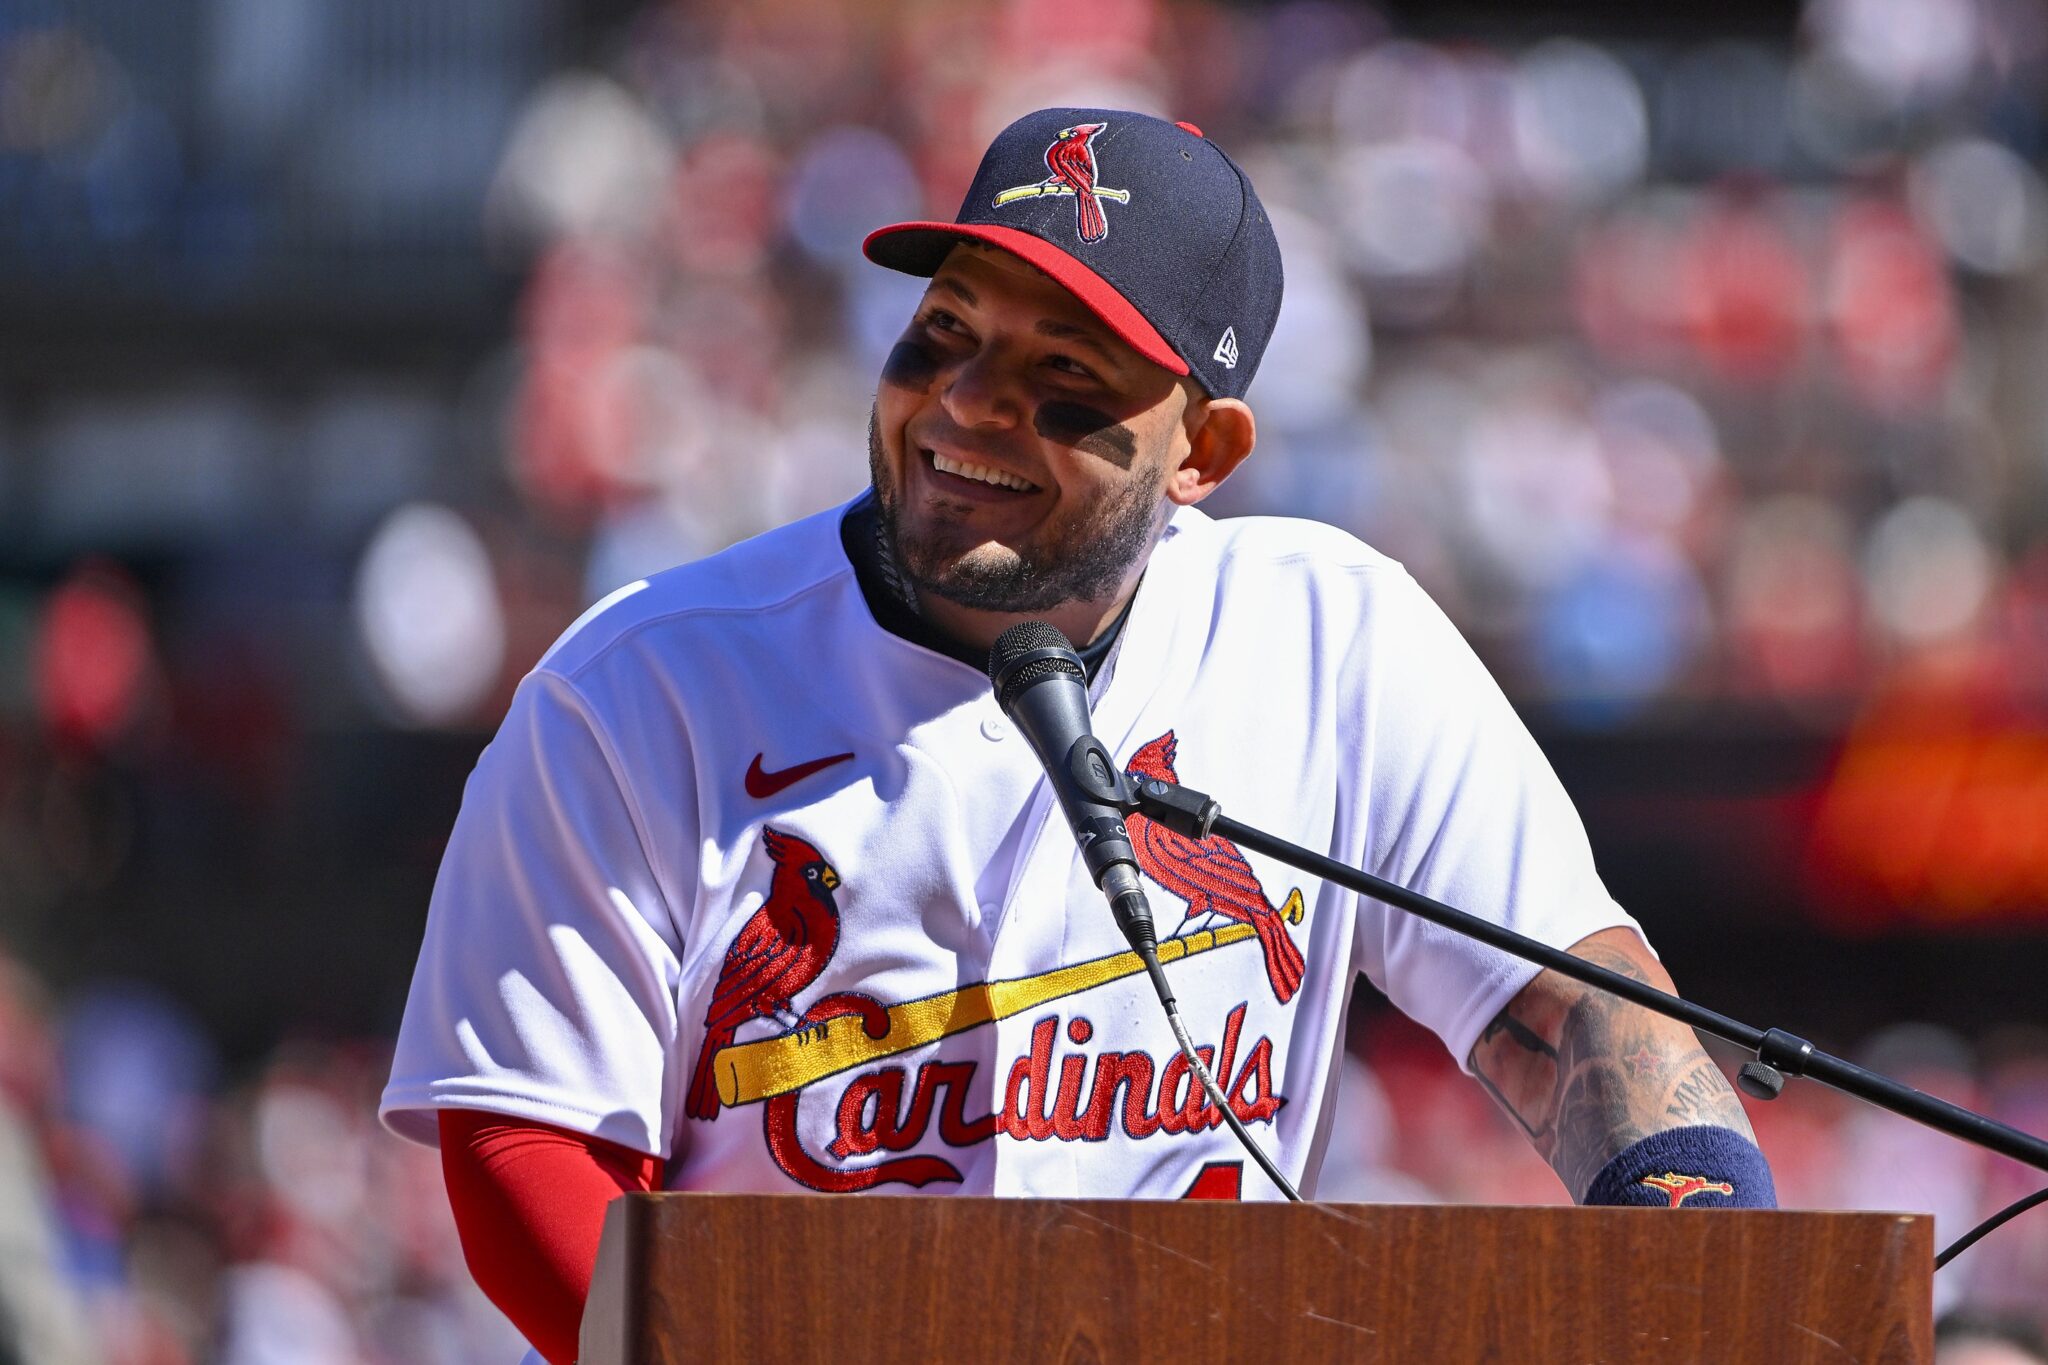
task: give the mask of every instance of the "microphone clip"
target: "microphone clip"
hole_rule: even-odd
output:
[[[1136,799],[1125,810],[1127,814],[1139,812],[1169,829],[1198,842],[1207,839],[1215,822],[1222,814],[1220,804],[1205,793],[1161,779],[1134,773],[1128,776]]]
[[[1091,733],[1083,733],[1070,747],[1063,761],[1067,772],[1081,792],[1096,802],[1114,807],[1126,816],[1140,807],[1124,774],[1118,770],[1107,748]]]
[[[1091,733],[1080,736],[1069,749],[1063,764],[1078,789],[1092,800],[1115,808],[1125,816],[1141,813],[1160,824],[1198,842],[1207,838],[1222,812],[1220,804],[1205,793],[1166,780],[1118,770],[1107,748]]]

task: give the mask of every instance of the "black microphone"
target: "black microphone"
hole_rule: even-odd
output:
[[[1092,733],[1084,669],[1066,636],[1046,622],[1029,621],[1005,630],[992,647],[988,670],[999,706],[1030,744],[1046,772],[1092,876],[1109,901],[1112,913],[1151,981],[1182,1054],[1211,1104],[1264,1172],[1290,1201],[1301,1198],[1290,1182],[1251,1137],[1190,1038],[1160,961],[1156,934],[1124,818],[1139,803],[1105,747]]]
[[[999,706],[1030,744],[1045,769],[1093,880],[1106,896],[1119,927],[1143,960],[1156,960],[1156,934],[1123,815],[1136,804],[1109,752],[1092,733],[1084,667],[1068,640],[1055,626],[1032,620],[1007,629],[992,646],[988,670]]]

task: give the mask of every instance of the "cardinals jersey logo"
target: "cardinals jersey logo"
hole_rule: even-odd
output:
[[[891,1184],[960,1183],[961,1170],[941,1155],[907,1152],[930,1136],[957,1150],[996,1140],[1101,1142],[1115,1131],[1132,1141],[1206,1134],[1225,1122],[1177,1050],[1158,1057],[1141,1047],[1102,1046],[1092,1022],[1068,1004],[1063,1038],[1077,1051],[1059,1056],[1060,1013],[1045,1014],[1032,1024],[1030,1052],[1011,1061],[999,1108],[983,1113],[988,1085],[976,1081],[977,1060],[932,1057],[913,1066],[896,1060],[960,1033],[1047,1008],[1116,982],[1142,978],[1144,966],[1128,949],[1009,980],[969,982],[932,996],[886,1004],[860,991],[823,991],[800,1011],[793,1002],[820,982],[841,944],[840,874],[817,847],[792,833],[764,827],[762,839],[771,864],[768,893],[739,929],[723,957],[704,1017],[704,1033],[684,1107],[689,1118],[711,1121],[727,1110],[760,1104],[765,1146],[785,1175],[813,1191],[850,1192]],[[1276,912],[1236,848],[1218,838],[1180,848],[1155,829],[1139,858],[1154,878],[1189,902],[1189,920],[1215,920],[1214,929],[1184,923],[1180,933],[1158,944],[1162,964],[1258,941],[1277,997],[1284,1003],[1300,986],[1303,963],[1282,922],[1301,915],[1298,891]],[[1271,1123],[1287,1100],[1275,1089],[1276,1043],[1250,1023],[1251,1002],[1228,1007],[1212,1040],[1200,1046],[1239,1121]],[[833,1139],[821,1149],[807,1148],[798,1123],[799,1100],[812,1086],[852,1072],[834,1109]],[[1171,776],[1171,732],[1139,755],[1154,773]],[[893,1154],[875,1163],[848,1164],[886,1151]],[[1196,1180],[1212,1195],[1219,1176]]]
[[[774,866],[768,894],[727,950],[705,1019],[705,1037],[686,1103],[686,1113],[694,1119],[713,1119],[721,1106],[711,1061],[732,1039],[741,1024],[760,1016],[776,1019],[794,1032],[804,1024],[792,1010],[792,1000],[818,977],[837,948],[840,921],[834,894],[841,877],[814,846],[796,836],[764,828],[763,841]]]
[[[1284,1005],[1296,994],[1304,977],[1304,959],[1285,928],[1303,920],[1303,900],[1299,888],[1292,890],[1281,907],[1275,909],[1246,858],[1232,842],[1214,834],[1198,843],[1142,815],[1133,814],[1126,822],[1140,868],[1153,880],[1187,904],[1186,914],[1176,936],[1210,927],[1223,920],[1252,926],[1265,957],[1266,972],[1277,1001]],[[1171,729],[1141,748],[1128,764],[1135,776],[1178,782],[1174,764],[1178,741]]]
[[[1018,201],[1047,197],[1072,197],[1076,200],[1077,234],[1083,243],[1097,243],[1108,236],[1108,222],[1100,201],[1106,199],[1128,204],[1129,190],[1107,188],[1097,184],[1097,165],[1091,140],[1109,126],[1105,123],[1084,123],[1062,130],[1044,154],[1049,174],[1044,180],[1003,190],[993,198],[996,208]]]

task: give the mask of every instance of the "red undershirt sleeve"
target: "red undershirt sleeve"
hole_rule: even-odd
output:
[[[444,1178],[467,1265],[477,1283],[551,1365],[575,1365],[582,1311],[589,1291],[606,1205],[621,1193],[654,1190],[662,1166],[659,1158],[603,1140],[546,1125],[476,1111],[442,1109],[438,1121]]]

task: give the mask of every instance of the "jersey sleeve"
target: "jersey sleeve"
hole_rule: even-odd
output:
[[[1397,570],[1386,575],[1350,666],[1358,672],[1349,691],[1364,705],[1358,760],[1367,781],[1367,866],[1378,876],[1556,947],[1567,947],[1604,928],[1636,925],[1603,886],[1578,814],[1540,749],[1469,645],[1413,579]],[[1542,969],[1377,901],[1361,900],[1357,964],[1396,1007],[1436,1032],[1462,1068],[1480,1032]]]
[[[543,669],[523,680],[502,726],[472,772],[440,869],[379,1115],[398,1135],[433,1144],[437,1109],[463,1108],[540,1121],[666,1158],[682,1091],[675,1072],[680,937],[617,753],[572,682]]]

